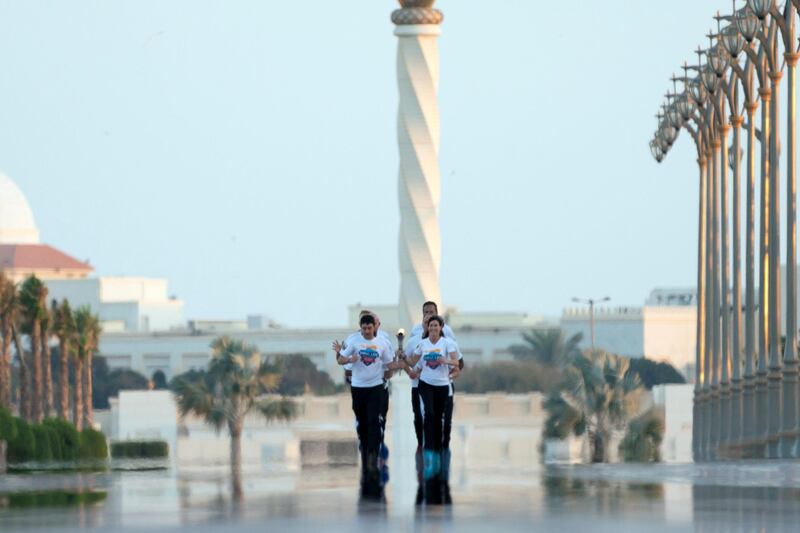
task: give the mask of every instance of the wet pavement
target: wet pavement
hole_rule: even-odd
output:
[[[574,531],[589,528],[593,531],[800,531],[800,465],[793,463],[735,463],[716,465],[627,465],[540,467],[503,467],[478,470],[460,469],[451,476],[452,506],[415,506],[416,479],[398,473],[387,488],[385,504],[359,502],[356,468],[287,469],[278,465],[251,467],[244,472],[242,498],[233,498],[226,468],[200,465],[163,470],[70,474],[59,473],[11,474],[0,478],[0,531],[43,529],[75,530],[89,527],[110,530],[176,529],[198,531],[296,530],[350,531],[369,527],[393,530],[469,531],[496,528],[525,531]]]

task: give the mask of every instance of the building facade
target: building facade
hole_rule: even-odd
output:
[[[696,291],[692,289],[654,289],[641,307],[611,307],[594,309],[595,347],[627,357],[646,357],[653,360],[669,362],[689,380],[693,380],[696,351]],[[590,347],[592,317],[586,308],[567,308],[562,314],[560,325],[566,335],[582,334],[583,338],[580,346],[585,349]]]

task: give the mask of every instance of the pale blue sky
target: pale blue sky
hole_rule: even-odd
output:
[[[100,274],[168,277],[172,292],[186,301],[186,318],[242,318],[248,313],[265,313],[290,326],[344,325],[348,303],[395,303],[398,294],[395,39],[388,16],[397,4],[390,0],[307,1],[207,0],[69,1],[1,0],[0,11],[0,168],[20,185],[32,205],[44,241],[92,263]],[[656,124],[654,117],[671,75],[703,40],[716,9],[730,9],[729,2],[624,0],[552,2],[525,0],[439,0],[445,19],[441,40],[442,295],[445,303],[474,311],[503,310],[558,314],[573,296],[611,296],[617,304],[640,304],[654,286],[692,286],[695,280],[696,178],[694,150],[686,134],[661,167],[652,160],[647,145]]]

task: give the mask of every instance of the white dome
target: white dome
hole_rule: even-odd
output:
[[[25,196],[16,184],[5,174],[0,173],[0,244],[39,244],[39,232],[36,226],[32,211]]]

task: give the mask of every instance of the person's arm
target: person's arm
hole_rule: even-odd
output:
[[[443,356],[445,355],[440,356],[438,361],[440,364],[444,364],[453,367],[458,367],[458,361],[456,352],[450,352],[449,356]]]
[[[347,346],[346,348],[343,348],[341,343],[334,341],[332,346],[334,351],[336,354],[336,360],[339,365],[345,365],[349,363],[354,363],[359,360],[358,356],[354,352],[355,350],[354,345]]]
[[[406,361],[409,366],[413,367],[417,364],[420,359],[422,355],[422,341],[415,348],[411,356],[407,357]]]
[[[393,357],[393,350],[389,342],[385,342],[382,348],[381,355],[381,359],[383,363],[385,372],[383,378],[388,379],[393,375],[393,371],[404,368],[405,362],[401,360],[395,360]]]
[[[458,369],[462,371],[464,367],[463,356],[461,352],[457,342],[453,339],[450,339],[450,344],[451,342],[452,347],[457,353],[458,365]]]
[[[442,356],[439,358],[441,363],[445,364],[452,367],[458,367],[458,348],[456,343],[447,340],[445,348],[447,352],[447,356]]]
[[[416,379],[420,377],[421,376],[424,365],[424,361],[420,359],[413,367],[410,368],[411,372],[410,376],[413,376],[412,379]]]

